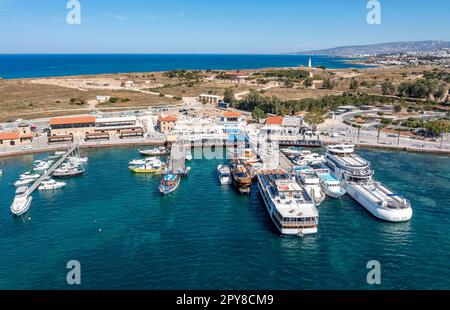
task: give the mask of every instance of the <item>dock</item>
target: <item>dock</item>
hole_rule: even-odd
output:
[[[189,171],[190,170],[186,168],[186,158],[185,145],[184,145],[180,143],[175,143],[171,145],[170,155],[168,159],[168,165],[169,171],[173,171],[176,172],[181,175],[187,175]]]
[[[42,182],[48,178],[68,157],[76,151],[77,147],[76,145],[72,145],[63,156],[59,159],[39,178],[28,188],[27,195],[28,196],[32,195],[33,192],[37,189],[38,189]]]

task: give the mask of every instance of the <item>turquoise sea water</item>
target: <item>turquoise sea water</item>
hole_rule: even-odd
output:
[[[310,56],[314,66],[325,66],[329,68],[359,68],[363,66],[344,62],[348,59],[322,56],[288,55],[188,55],[178,54],[174,55],[166,54],[133,54],[91,55],[87,54],[67,55],[0,55],[0,77],[7,78],[27,78],[91,74],[139,72],[153,72],[179,69],[194,70],[209,70],[254,69],[272,67],[282,67],[307,66]]]
[[[379,260],[382,268],[382,289],[450,289],[450,229],[450,166],[448,157],[380,151],[359,151],[362,155],[372,162],[377,178],[411,199],[415,214],[411,222],[400,224],[383,223],[373,218],[349,197],[345,196],[341,201],[328,199],[320,207],[320,226],[318,235],[303,238],[279,236],[268,217],[255,186],[250,196],[240,196],[232,187],[219,185],[216,174],[216,167],[222,160],[196,160],[191,163],[192,171],[173,195],[162,197],[157,190],[160,177],[131,175],[127,170],[127,161],[137,157],[136,147],[86,151],[89,158],[86,174],[79,178],[67,180],[67,188],[54,193],[36,193],[29,213],[22,218],[14,218],[8,210],[15,190],[10,184],[31,166],[32,161],[45,155],[27,156],[0,160],[5,173],[0,179],[0,289],[66,289],[66,263],[70,260],[81,261],[82,289],[374,289],[366,283],[366,265],[369,260]]]

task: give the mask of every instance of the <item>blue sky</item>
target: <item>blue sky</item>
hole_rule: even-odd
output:
[[[368,25],[366,21],[366,0],[221,0],[166,0],[162,1],[146,0],[78,0],[82,6],[82,25],[69,25],[65,22],[67,11],[66,7],[67,0],[0,0],[0,53],[268,53],[279,53],[341,46],[400,41],[431,40],[450,40],[450,0],[380,0],[382,7],[382,25]]]

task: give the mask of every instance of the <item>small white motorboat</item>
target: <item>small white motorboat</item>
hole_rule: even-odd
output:
[[[34,180],[36,179],[23,179],[16,181],[14,184],[15,187],[22,187],[30,184],[36,181]]]
[[[66,184],[65,182],[56,182],[55,180],[51,179],[50,179],[42,182],[38,189],[41,191],[50,190],[54,190],[62,188],[67,185]]]
[[[139,153],[144,156],[160,156],[167,155],[168,153],[167,149],[164,147],[160,147],[158,148],[146,150],[139,150]]]
[[[80,157],[76,156],[78,157],[69,157],[68,159],[70,163],[77,164],[87,163],[88,161],[88,157]]]
[[[231,173],[230,168],[226,165],[219,165],[217,168],[218,175],[220,183],[224,185],[229,184],[231,184],[232,180],[231,177]]]
[[[12,213],[17,216],[20,216],[27,212],[31,204],[32,200],[32,196],[28,196],[28,188],[26,187],[21,187],[16,190],[16,195],[14,200],[10,208]]]
[[[30,172],[27,172],[25,173],[21,175],[20,174],[20,179],[23,180],[30,179],[34,180],[32,179],[37,179],[41,176],[39,174]]]
[[[48,170],[53,162],[54,161],[40,161],[40,162],[33,166],[33,171],[37,171],[39,172]]]

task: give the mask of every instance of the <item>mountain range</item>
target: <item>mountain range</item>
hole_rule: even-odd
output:
[[[352,46],[345,46],[321,50],[305,51],[301,52],[287,53],[293,55],[322,55],[344,57],[360,55],[380,55],[413,52],[430,52],[444,48],[450,48],[450,41],[416,41],[414,42],[397,42],[377,44]]]

